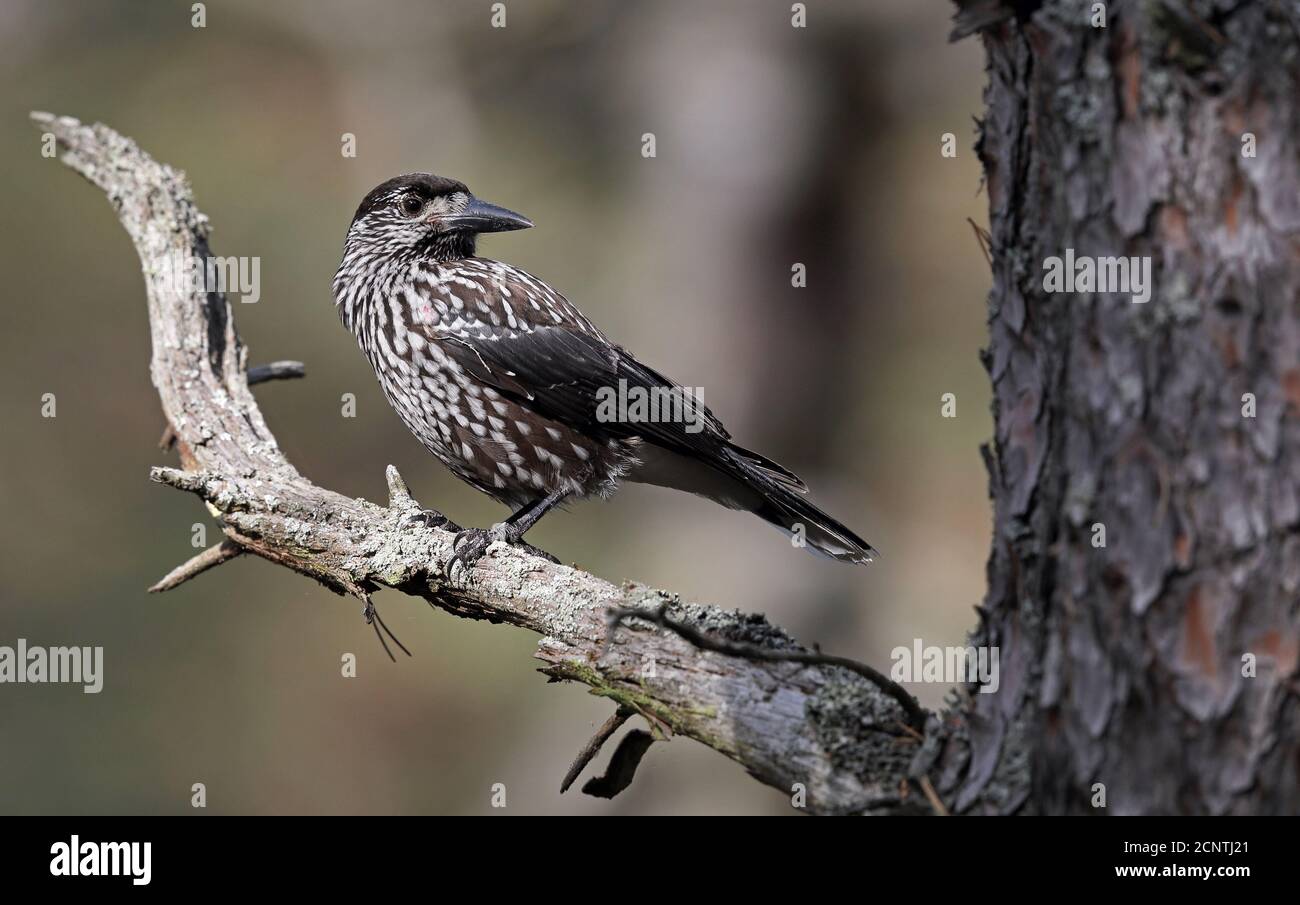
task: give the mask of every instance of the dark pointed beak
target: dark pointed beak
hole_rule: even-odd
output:
[[[463,230],[477,233],[518,230],[533,227],[532,221],[522,215],[471,196],[469,204],[459,213],[439,218],[437,222],[446,230]]]

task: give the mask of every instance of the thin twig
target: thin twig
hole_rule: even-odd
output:
[[[560,790],[561,794],[565,793],[582,771],[596,755],[604,744],[635,712],[632,708],[620,706],[599,728],[579,752],[563,779]]]
[[[293,379],[305,377],[305,365],[300,361],[283,360],[269,363],[251,368],[246,372],[247,384],[251,386],[272,380]]]
[[[918,782],[924,794],[932,807],[939,816],[951,816],[949,811],[937,794],[928,776],[921,776]]]
[[[610,610],[610,631],[629,618],[640,618],[671,630],[697,647],[719,653],[754,660],[796,662],[810,664],[839,666],[850,670],[869,680],[898,703],[906,714],[910,725],[919,732],[924,732],[926,713],[913,696],[900,685],[870,666],[848,658],[801,650],[778,650],[716,637],[667,617],[668,602],[653,610],[616,608]]]
[[[967,217],[967,221],[971,226],[981,250],[986,258],[986,262],[992,267],[991,248],[991,236],[988,231],[981,227],[971,218]]]
[[[227,539],[216,545],[210,547],[174,569],[147,590],[151,593],[161,593],[172,589],[204,572],[240,555],[244,551],[241,546]]]
[[[367,592],[364,596],[363,615],[367,624],[371,625],[384,650],[392,661],[396,663],[396,659],[381,633],[381,628],[408,657],[412,656],[411,652],[401,642],[383,621],[370,596]]]

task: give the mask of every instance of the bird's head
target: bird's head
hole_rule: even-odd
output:
[[[477,234],[528,228],[534,224],[526,217],[477,198],[459,181],[424,173],[416,173],[396,177],[381,184],[368,193],[359,206],[349,229],[346,244],[347,250],[395,258],[431,257],[437,260],[453,260],[474,255]]]

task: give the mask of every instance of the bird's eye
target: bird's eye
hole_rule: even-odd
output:
[[[424,204],[423,200],[418,196],[413,194],[409,194],[402,197],[399,202],[400,209],[407,217],[413,217],[419,214],[423,210]]]

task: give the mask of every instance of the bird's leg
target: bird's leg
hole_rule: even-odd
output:
[[[489,529],[468,528],[458,532],[453,544],[454,552],[445,569],[449,575],[457,561],[470,569],[483,555],[493,542],[502,541],[510,545],[519,546],[533,554],[557,563],[557,559],[544,551],[522,541],[523,535],[543,516],[562,502],[570,494],[566,488],[551,492],[545,497],[527,504],[515,512],[504,521],[494,525]]]
[[[566,488],[550,492],[546,497],[522,507],[503,522],[493,526],[493,532],[500,530],[503,539],[510,543],[518,543],[527,531],[548,512],[561,503],[570,494]]]

